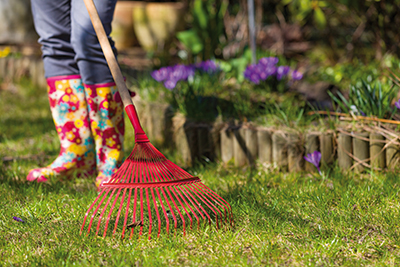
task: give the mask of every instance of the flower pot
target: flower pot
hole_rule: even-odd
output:
[[[155,3],[151,2],[150,3],[144,2],[138,2],[133,8],[133,28],[140,44],[146,51],[154,51],[163,48],[174,36],[176,31],[183,25],[182,21],[185,8],[185,4],[178,2],[174,3],[170,2]]]
[[[134,1],[117,1],[115,8],[113,21],[112,22],[112,29],[111,36],[115,42],[115,45],[118,50],[122,50],[139,44],[134,31],[132,16],[133,8],[139,4],[138,2]]]

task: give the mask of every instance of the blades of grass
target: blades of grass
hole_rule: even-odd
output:
[[[327,91],[328,94],[335,103],[337,103],[337,104],[343,111],[344,112],[348,113],[349,111],[349,106],[344,105],[340,100],[329,91]],[[343,95],[339,92],[338,91],[339,98],[340,96],[344,99]],[[347,103],[347,102],[348,101],[344,102]]]

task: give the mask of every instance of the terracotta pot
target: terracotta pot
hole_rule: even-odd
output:
[[[135,34],[133,27],[133,23],[132,16],[133,8],[139,4],[140,6],[140,2],[132,1],[117,1],[114,13],[114,17],[112,23],[112,29],[111,36],[115,42],[115,47],[119,50],[125,49],[139,44]]]
[[[185,9],[185,5],[180,2],[164,2],[160,3],[152,2],[139,2],[133,9],[133,28],[140,44],[145,50],[152,51],[163,48],[174,36],[176,31],[180,29],[183,25],[182,21]]]

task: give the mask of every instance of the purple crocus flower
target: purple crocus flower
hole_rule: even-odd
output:
[[[261,58],[259,61],[260,64],[266,66],[274,66],[278,63],[279,59],[276,57],[263,57],[265,58]]]
[[[264,70],[267,74],[269,76],[275,75],[277,70],[277,67],[273,65],[269,65],[267,66],[266,66]]]
[[[187,78],[186,73],[186,69],[184,65],[177,65],[173,67],[172,68],[172,69],[168,76],[167,80],[177,81],[184,80]]]
[[[249,78],[249,80],[255,84],[259,84],[260,82],[260,77],[258,73],[254,72],[252,73],[251,74]]]
[[[277,79],[280,80],[281,80],[283,76],[287,75],[290,70],[290,67],[288,66],[279,66],[276,71]]]
[[[218,66],[215,61],[211,60],[206,60],[206,61],[196,64],[196,67],[202,71],[205,72],[209,73],[213,73],[217,71],[218,70]]]
[[[151,74],[151,75],[156,81],[161,82],[165,80],[167,78],[170,71],[168,67],[164,67],[154,71]]]
[[[321,173],[319,165],[321,160],[321,152],[317,151],[312,152],[314,153],[307,154],[307,156],[304,156],[304,159],[312,164],[317,168],[319,173]]]
[[[303,78],[303,74],[300,72],[296,70],[293,70],[291,74],[292,79],[295,80],[301,80]]]
[[[398,109],[400,109],[400,99],[396,102],[395,103],[395,107]]]
[[[18,217],[14,216],[13,219],[16,221],[24,223],[25,221]]]
[[[177,83],[177,81],[168,79],[169,80],[164,81],[164,85],[167,89],[171,90],[175,88]]]
[[[251,80],[251,76],[256,72],[254,71],[256,66],[255,64],[250,64],[252,65],[248,65],[245,70],[244,73],[244,77],[249,80]]]

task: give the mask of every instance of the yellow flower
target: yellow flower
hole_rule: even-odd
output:
[[[73,112],[68,113],[66,115],[67,119],[72,120],[74,120],[75,116]]]
[[[108,109],[109,105],[110,104],[106,101],[103,103],[103,107],[107,109]]]
[[[71,131],[69,132],[67,132],[66,135],[67,139],[72,140],[76,137],[75,136],[73,132]]]
[[[82,120],[79,119],[74,122],[76,123],[74,123],[77,128],[81,128],[84,124]]]
[[[71,169],[75,164],[76,163],[68,162],[66,164],[65,163],[63,167],[65,167],[67,169]]]
[[[77,155],[82,155],[86,152],[86,148],[85,146],[81,146],[76,144],[73,144],[69,146],[67,150],[69,152],[71,152]]]
[[[91,125],[92,125],[92,129],[94,129],[98,128],[98,125],[96,121],[93,121]]]
[[[97,95],[101,96],[102,97],[106,97],[107,94],[110,93],[110,89],[106,87],[100,87],[96,89],[97,91]]]
[[[64,90],[68,87],[67,86],[64,81],[64,84],[63,81],[56,81],[55,84],[57,90],[62,91],[66,91]]]
[[[9,46],[6,47],[2,50],[0,50],[0,57],[6,57],[10,54],[11,50]]]
[[[114,142],[113,138],[109,137],[111,138],[107,138],[106,141],[106,145],[111,147],[112,146],[115,144],[115,140]]]
[[[112,121],[108,119],[109,120],[106,120],[105,124],[109,127],[113,127],[114,126]]]
[[[91,89],[88,87],[86,89],[88,95],[90,96],[92,93]]]
[[[64,95],[62,98],[63,101],[68,102],[70,99],[71,98],[67,95]]]
[[[109,152],[109,157],[114,159],[119,160],[122,155],[121,151],[117,149],[114,149]]]
[[[71,88],[67,88],[66,91],[66,93],[71,94],[72,93],[72,89]]]
[[[74,95],[72,95],[70,99],[72,100],[70,101],[74,103],[78,102],[78,98]]]

